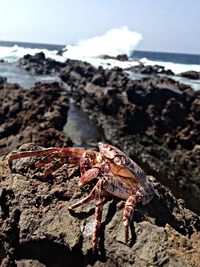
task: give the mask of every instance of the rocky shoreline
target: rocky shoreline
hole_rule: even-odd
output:
[[[60,76],[64,87],[83,110],[87,111],[97,122],[98,126],[102,128],[105,138],[108,142],[118,146],[125,151],[141,164],[147,172],[159,177],[160,181],[170,188],[178,197],[185,199],[188,207],[199,213],[200,189],[200,166],[199,162],[200,150],[199,143],[200,145],[200,95],[199,91],[195,91],[188,86],[179,83],[166,76],[145,78],[140,80],[132,80],[120,69],[105,70],[101,68],[97,69],[93,68],[90,64],[77,61],[68,61],[68,66],[62,69]],[[187,163],[187,167],[182,167]]]
[[[5,78],[0,77],[0,155],[2,155],[0,165],[0,262],[1,266],[199,266],[199,250],[200,220],[199,216],[200,190],[200,91],[194,91],[191,87],[174,81],[171,77],[172,73],[157,66],[144,70],[143,66],[133,71],[146,72],[151,76],[133,81],[126,72],[119,68],[110,69],[95,68],[88,63],[68,59],[65,63],[50,62],[40,53],[36,58],[27,56],[18,63],[32,73],[58,73],[62,82],[47,84],[37,83],[27,91],[16,84],[8,84]],[[148,175],[152,175],[157,178],[156,187],[162,198],[155,197],[147,206],[138,205],[134,217],[133,243],[131,247],[125,246],[122,242],[124,232],[121,222],[122,209],[120,205],[117,212],[115,204],[111,200],[106,204],[100,241],[101,249],[99,257],[91,254],[91,232],[88,236],[84,231],[94,220],[93,204],[89,212],[87,207],[73,216],[68,212],[67,207],[74,198],[80,198],[91,189],[90,185],[83,190],[78,189],[79,171],[77,166],[69,166],[56,172],[50,180],[44,181],[34,168],[32,160],[19,161],[15,168],[15,172],[11,177],[7,164],[6,155],[16,149],[35,149],[34,145],[48,147],[63,147],[72,146],[73,142],[62,130],[67,121],[70,99],[84,112],[87,112],[89,119],[96,123],[102,134],[100,139],[121,148],[142,167]]]

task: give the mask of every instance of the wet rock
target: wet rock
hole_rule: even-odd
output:
[[[196,80],[200,79],[200,72],[194,71],[190,70],[192,71],[189,71],[183,72],[177,75],[178,76],[190,79]]]
[[[110,198],[104,206],[99,245],[99,254],[95,255],[92,252],[92,237],[94,221],[94,203],[89,204],[85,207],[81,207],[71,214],[67,209],[69,205],[81,199],[89,193],[93,186],[88,184],[82,191],[78,186],[79,174],[77,166],[65,165],[53,173],[52,177],[47,180],[43,177],[42,170],[33,168],[34,162],[39,159],[29,158],[17,160],[13,166],[13,172],[11,176],[6,157],[0,159],[0,246],[2,253],[0,259],[2,266],[30,266],[30,262],[35,266],[78,266],[161,266],[165,264],[173,266],[198,266],[199,262],[200,244],[200,218],[185,207],[183,200],[178,200],[163,186],[151,176],[157,194],[148,205],[137,204],[131,226],[131,237],[129,246],[124,244],[124,229],[122,221],[123,207],[114,197]],[[34,150],[39,148],[28,144],[20,149]]]
[[[67,52],[69,50],[67,48],[63,48],[63,49],[58,50],[57,55],[58,55],[62,56],[64,52]]]
[[[0,149],[0,154],[7,153],[13,149],[14,149],[26,142],[35,142],[38,144],[45,146],[66,146],[73,145],[71,141],[62,131],[67,119],[67,114],[69,107],[69,98],[61,95],[61,89],[58,83],[46,84],[37,84],[29,90],[23,89],[18,86],[5,83],[2,89],[0,89],[0,138],[1,142]]]
[[[6,77],[0,76],[0,86],[4,84],[5,82],[6,84],[7,78]]]
[[[37,74],[37,75],[46,74],[50,74],[58,72],[61,68],[65,67],[66,64],[64,63],[58,62],[52,59],[48,58],[46,58],[44,53],[42,52],[40,52],[33,55],[28,54],[23,57],[24,58],[19,59],[18,64],[18,66],[23,68],[27,71],[34,75]]]
[[[122,61],[128,61],[128,56],[125,54],[119,54],[121,55],[117,55],[116,58],[117,60]]]
[[[133,66],[127,69],[127,70],[132,72],[139,73],[147,75],[156,75],[160,74],[169,75],[173,76],[174,74],[170,69],[166,70],[165,67],[158,65],[145,65],[141,63],[135,66]]]

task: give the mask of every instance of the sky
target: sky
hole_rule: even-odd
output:
[[[136,48],[138,50],[187,53],[200,54],[200,0],[169,0],[165,1],[159,0],[64,0],[0,0],[0,41],[15,41],[41,43],[60,44],[74,44],[81,40],[85,40],[92,37],[102,35],[106,32],[112,29],[126,26],[129,30],[141,33],[143,38]]]

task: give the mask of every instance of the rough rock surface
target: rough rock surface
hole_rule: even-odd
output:
[[[127,69],[128,70],[132,72],[139,73],[147,75],[156,75],[161,74],[170,75],[174,75],[174,74],[171,70],[167,69],[167,71],[163,66],[157,65],[145,65],[141,63],[139,65],[133,66]]]
[[[61,131],[67,120],[67,114],[69,107],[69,102],[68,97],[61,95],[61,89],[58,83],[46,84],[37,84],[32,88],[27,90],[19,87],[19,85],[9,84],[5,82],[0,84],[0,155],[7,153],[12,150],[27,142],[33,142],[45,146],[68,146],[72,144],[71,140]]]
[[[193,90],[187,85],[181,84],[167,77],[152,77],[139,80],[131,80],[119,67],[111,70],[105,70],[100,67],[96,69],[87,63],[76,61],[68,60],[66,68],[62,69],[60,76],[63,82],[63,87],[75,100],[81,107],[97,120],[99,128],[101,127],[108,142],[121,147],[122,150],[126,150],[128,154],[134,156],[147,172],[157,176],[160,181],[166,185],[179,197],[184,198],[188,207],[197,212],[200,213],[200,127],[200,93]]]
[[[195,267],[199,266],[200,258],[200,218],[189,210],[185,208],[182,200],[178,200],[164,187],[155,180],[154,185],[160,196],[155,195],[154,199],[146,206],[137,204],[131,228],[131,235],[130,246],[124,245],[124,229],[122,223],[123,204],[115,199],[111,198],[105,203],[99,245],[99,255],[94,255],[91,248],[94,219],[94,204],[92,203],[70,214],[67,208],[70,204],[77,201],[90,192],[92,185],[87,185],[81,191],[78,186],[79,171],[77,166],[65,165],[45,181],[40,171],[34,168],[34,163],[39,158],[29,158],[17,160],[13,166],[13,173],[11,174],[5,157],[0,157],[0,262],[2,267],[19,266],[46,266],[50,267],[89,266],[135,266],[139,267],[152,266],[179,266],[184,267],[188,266]],[[27,144],[22,146],[19,150],[35,150],[39,147]]]
[[[40,52],[33,55],[28,54],[23,57],[24,58],[19,59],[18,64],[18,66],[23,68],[27,71],[34,75],[35,74],[52,74],[58,72],[61,68],[65,66],[65,63],[58,62],[52,59],[48,58],[46,58],[44,53],[42,52]]]

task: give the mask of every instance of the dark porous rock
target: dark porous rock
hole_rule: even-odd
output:
[[[80,178],[77,166],[66,164],[52,174],[49,179],[44,179],[42,172],[34,167],[39,158],[29,158],[19,159],[14,162],[12,176],[8,167],[7,158],[0,157],[0,250],[0,266],[46,266],[51,267],[88,266],[139,266],[143,267],[152,266],[170,266],[195,267],[199,266],[200,244],[200,217],[184,207],[184,203],[181,199],[177,200],[168,190],[151,176],[151,180],[156,192],[152,201],[144,207],[140,202],[136,205],[131,226],[129,246],[124,244],[124,228],[122,220],[124,204],[113,197],[108,198],[105,204],[100,232],[99,251],[95,256],[92,251],[92,238],[95,215],[93,202],[72,212],[68,210],[69,205],[78,201],[89,194],[94,185],[89,184],[81,191],[78,184]],[[18,150],[37,150],[42,148],[34,145],[26,144]]]
[[[91,80],[96,73],[96,69],[90,64],[89,63],[76,60],[71,60],[69,58],[66,62],[66,67],[61,70],[60,75],[61,79],[66,83],[73,86],[74,85],[76,84],[78,86],[82,80],[83,84],[84,83],[84,79],[89,80]]]
[[[103,77],[103,75],[99,73],[99,74],[94,75],[91,81],[93,84],[101,86],[105,86],[106,84],[105,77]]]
[[[199,109],[200,94],[187,85],[182,84],[166,76],[154,76],[148,77],[138,80],[133,80],[120,68],[109,69],[95,68],[86,63],[71,60],[68,67],[62,70],[61,78],[63,87],[83,110],[88,112],[91,118],[94,118],[103,131],[107,142],[120,147],[123,150],[137,158],[138,163],[143,166],[146,171],[157,176],[160,181],[170,188],[177,197],[185,198],[187,207],[200,214],[200,164],[197,159],[193,160],[196,155],[194,151],[195,147],[200,144],[200,107]],[[176,156],[178,152],[183,154],[180,164],[174,164],[173,160]],[[185,161],[185,169],[184,176],[181,174],[184,163]],[[186,163],[187,159],[195,165]],[[187,158],[183,157],[187,154]]]
[[[23,68],[27,71],[34,75],[37,74],[37,75],[46,74],[50,74],[59,72],[61,68],[65,67],[65,63],[58,62],[52,59],[48,58],[46,58],[44,53],[42,52],[40,52],[33,55],[28,54],[23,57],[24,58],[19,59],[18,64],[18,66]]]
[[[194,119],[198,121],[200,117],[200,97],[196,99],[195,99],[192,104],[191,111],[192,109],[192,114],[194,118]]]
[[[7,79],[6,77],[0,76],[0,86],[5,83],[6,83]]]
[[[194,71],[185,71],[187,72],[183,72],[177,75],[178,76],[186,78],[195,80],[199,80],[200,78],[200,72]]]
[[[128,86],[127,87],[127,92],[128,100],[133,103],[136,104],[144,106],[153,105],[160,109],[163,109],[167,101],[171,98],[175,98],[181,101],[183,101],[184,97],[182,92],[178,87],[176,82],[170,79],[164,77],[160,78],[155,77],[155,78],[148,79],[150,78],[145,78],[141,80],[137,80],[133,82],[129,82]]]
[[[128,61],[128,56],[125,54],[119,54],[121,55],[117,55],[116,58],[117,60],[122,61]]]
[[[69,107],[69,101],[68,97],[62,95],[61,89],[58,83],[46,84],[42,84],[38,83],[28,91],[18,86],[5,83],[4,86],[0,91],[0,154],[7,153],[13,149],[14,149],[26,142],[35,142],[39,145],[42,145],[47,147],[56,145],[57,146],[66,146],[72,144],[71,140],[62,131],[67,119],[67,114]]]
[[[133,66],[127,69],[127,70],[132,72],[139,73],[147,75],[155,75],[162,74],[169,75],[173,76],[174,75],[173,71],[172,71],[168,69],[166,71],[165,67],[158,65],[145,65],[141,63],[135,66]]]
[[[125,54],[120,54],[116,56],[105,55],[101,55],[100,57],[105,60],[110,59],[112,59],[122,61],[128,61],[129,60],[127,55]]]
[[[151,121],[149,116],[145,110],[146,109],[144,109],[133,104],[128,104],[123,107],[122,107],[120,111],[119,110],[118,118],[121,123],[124,123],[120,126],[120,130],[124,130],[122,131],[126,134],[129,134],[144,133],[151,124]]]

